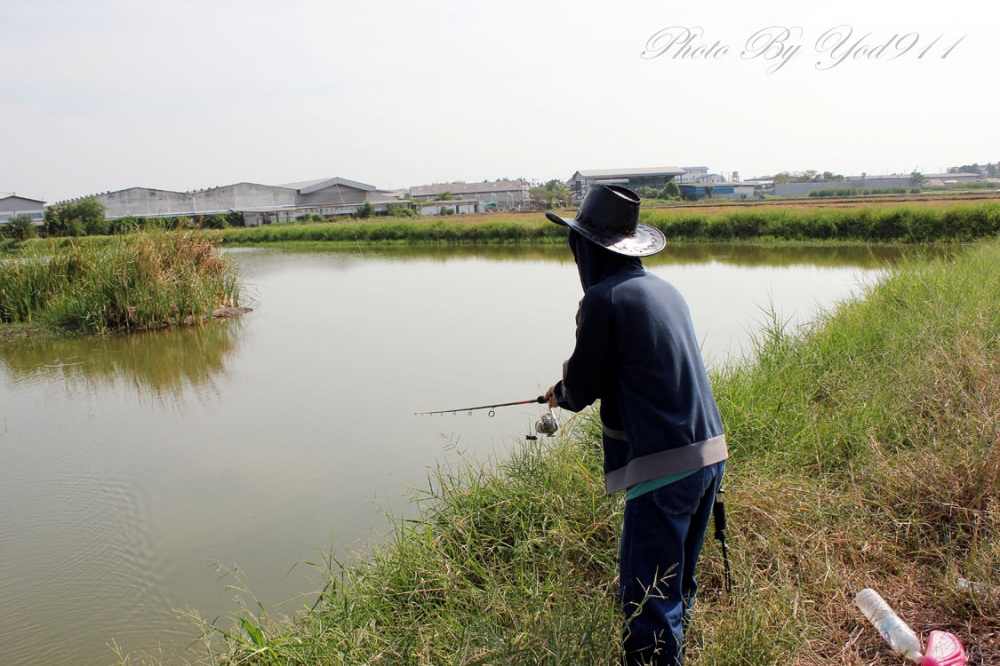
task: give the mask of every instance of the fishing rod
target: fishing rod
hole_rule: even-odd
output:
[[[492,417],[495,416],[495,408],[510,406],[529,404],[544,404],[547,402],[543,396],[536,397],[538,398],[511,402],[456,409],[423,412],[413,413],[416,415],[429,415],[450,413],[467,412],[470,414],[474,411],[485,409],[490,409],[488,416]]]
[[[451,413],[466,412],[470,415],[476,410],[489,409],[488,416],[495,417],[495,409],[501,407],[530,404],[544,404],[548,402],[543,395],[538,398],[511,402],[456,409],[414,413],[416,415],[430,415]],[[533,434],[530,430],[525,439],[536,440],[538,434],[544,434],[552,438],[559,429],[558,421],[550,405],[548,412],[544,414],[535,424]]]

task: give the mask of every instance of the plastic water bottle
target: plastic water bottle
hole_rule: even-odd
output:
[[[869,587],[860,591],[855,598],[855,603],[867,618],[889,644],[893,651],[918,663],[922,660],[920,640],[908,625],[900,619],[880,595]]]

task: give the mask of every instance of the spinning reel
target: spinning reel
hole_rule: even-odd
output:
[[[428,415],[465,412],[471,415],[473,411],[487,409],[490,417],[495,416],[495,408],[516,405],[521,405],[534,403],[541,404],[547,404],[543,395],[534,399],[465,408],[415,413],[415,415]],[[548,411],[542,415],[540,419],[535,422],[533,430],[526,435],[526,440],[537,440],[538,435],[545,435],[552,438],[559,429],[559,424],[551,406]]]

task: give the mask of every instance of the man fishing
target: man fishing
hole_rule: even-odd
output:
[[[549,403],[577,412],[600,399],[606,493],[625,491],[626,499],[620,549],[620,599],[625,617],[624,638],[625,664],[677,665],[683,662],[683,633],[697,589],[694,574],[728,454],[720,416],[703,363],[687,305],[675,286],[645,271],[640,258],[663,250],[666,241],[660,230],[638,223],[640,198],[624,186],[592,186],[573,220],[546,213],[551,221],[569,227],[569,244],[576,261],[584,292],[578,312],[575,350],[563,366],[563,378],[544,394]]]

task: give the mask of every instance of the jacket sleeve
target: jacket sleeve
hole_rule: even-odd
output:
[[[554,395],[560,407],[576,412],[580,411],[601,397],[613,352],[613,319],[609,293],[596,289],[590,289],[581,301],[577,317],[576,344],[573,353],[563,366],[563,377],[555,386]]]

